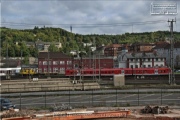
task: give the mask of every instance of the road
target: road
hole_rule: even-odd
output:
[[[45,107],[49,107],[53,105],[54,104],[60,104],[62,103],[69,104],[74,107],[97,106],[125,106],[144,105],[148,105],[146,104],[153,105],[173,105],[180,106],[180,90],[178,89],[174,92],[173,93],[173,89],[143,89],[137,90],[139,89],[134,89],[132,90],[107,90],[99,91],[101,90],[95,91],[66,91],[52,92],[26,93],[24,93],[2,94],[2,98],[3,97],[9,98],[18,108],[30,108]]]

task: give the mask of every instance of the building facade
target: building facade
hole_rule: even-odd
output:
[[[154,49],[157,53],[158,55],[166,58],[166,63],[169,67],[170,65],[170,56],[171,44],[170,44],[166,42],[160,42],[159,45],[158,43]],[[174,66],[176,67],[180,67],[180,42],[175,42],[174,46],[173,53]]]
[[[104,56],[115,57],[117,57],[118,53],[118,48],[122,45],[118,44],[111,44],[113,45],[106,46],[104,50]]]
[[[130,50],[128,51],[133,52],[147,52],[152,51],[152,50],[155,46],[155,44],[145,43],[135,43],[130,46]]]
[[[145,67],[143,68],[158,67],[165,67],[166,65],[166,59],[165,57],[157,56],[157,54],[155,53],[145,53],[141,52],[143,53],[125,53],[121,55],[118,56],[119,68],[138,68]]]
[[[49,73],[53,73],[64,74],[66,69],[71,69],[72,67],[72,57],[71,57],[60,52],[41,52],[39,53],[38,62],[38,69],[39,73],[45,73],[45,74]],[[48,70],[49,68],[49,72]]]
[[[39,53],[38,62],[38,69],[39,73],[47,74],[50,73],[64,74],[67,68],[68,69],[74,69],[72,68],[79,69],[92,68],[96,69],[101,68],[113,68],[113,58],[111,57],[107,57],[99,56],[88,58],[90,57],[74,57],[66,55],[60,52],[41,52]]]

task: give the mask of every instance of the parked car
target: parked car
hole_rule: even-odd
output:
[[[8,99],[4,98],[0,98],[0,105],[1,111],[4,110],[9,110],[11,108],[15,109],[16,108],[15,105],[13,105],[11,101]]]

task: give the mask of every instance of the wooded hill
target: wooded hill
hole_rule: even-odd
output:
[[[20,30],[1,27],[1,56],[2,56],[6,57],[7,53],[7,49],[8,51],[8,56],[11,57],[20,57],[21,55],[21,50],[23,54],[22,56],[25,57],[31,56],[36,57],[38,56],[38,50],[36,49],[32,46],[28,48],[26,45],[26,42],[35,42],[39,40],[46,42],[50,42],[52,43],[50,46],[51,49],[48,50],[53,51],[61,51],[68,54],[72,50],[85,50],[88,52],[89,48],[87,47],[84,48],[82,43],[93,43],[93,39],[95,41],[95,45],[97,46],[101,46],[102,44],[106,45],[111,44],[117,44],[132,43],[136,42],[145,43],[151,43],[159,41],[163,41],[169,38],[170,36],[170,32],[168,31],[145,32],[143,33],[128,33],[116,35],[97,35],[99,34],[84,35],[76,34],[72,33],[60,28],[53,28],[49,27],[39,28],[35,25],[34,29],[30,29]],[[174,37],[175,41],[179,41],[180,39],[180,32],[174,32]],[[62,43],[62,47],[61,49],[57,49],[53,43],[54,42],[60,42]],[[18,41],[18,45],[14,44]],[[56,48],[54,49],[51,48]]]

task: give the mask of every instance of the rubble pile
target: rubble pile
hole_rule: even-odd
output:
[[[50,109],[51,112],[58,111],[71,110],[72,110],[72,106],[71,106],[68,104],[54,104]]]
[[[9,109],[9,110],[3,112],[1,116],[1,118],[6,118],[19,117],[32,116],[33,116],[34,112],[35,111],[28,110],[24,110],[18,111],[20,110],[17,111],[13,109]]]
[[[162,107],[157,106],[153,107],[152,107],[148,105],[146,106],[145,107],[145,108],[141,110],[142,113],[146,113],[147,115],[147,113],[158,114],[167,114],[169,109],[169,107],[168,106]]]

